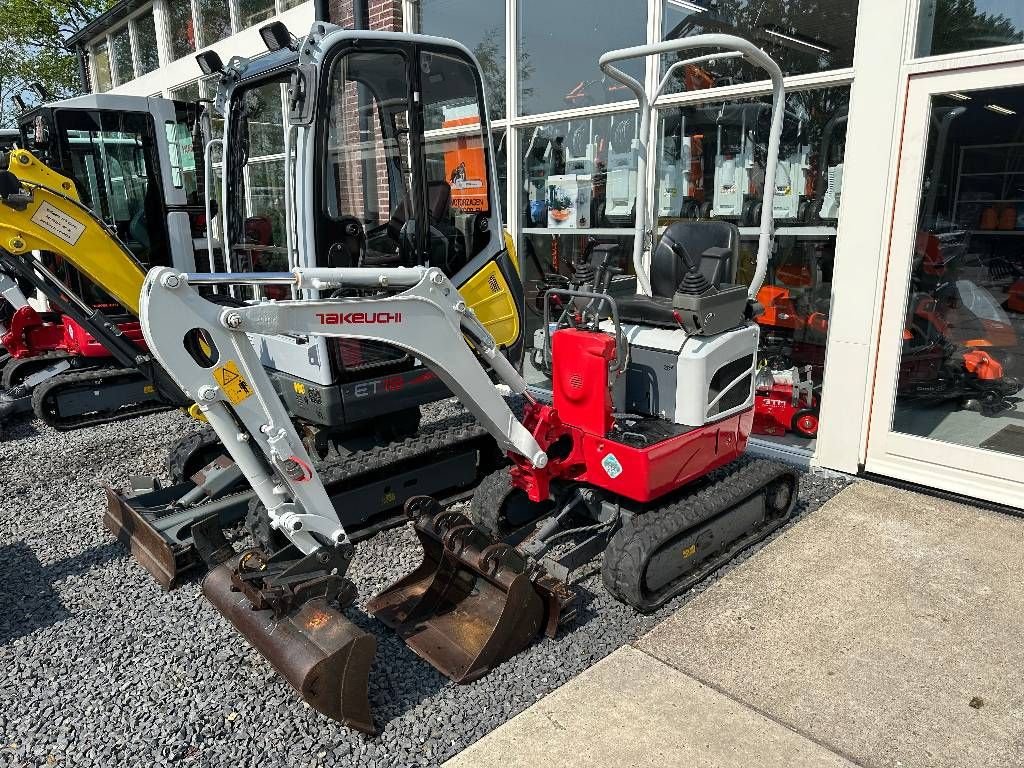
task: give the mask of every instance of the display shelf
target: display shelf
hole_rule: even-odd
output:
[[[530,235],[564,235],[575,236],[592,235],[602,237],[612,236],[633,237],[636,229],[630,228],[561,228],[531,227],[521,229],[523,234]]]
[[[620,237],[634,237],[635,229],[617,228],[557,228],[529,227],[521,230],[524,235],[559,235],[578,236],[591,235],[601,237],[615,236]],[[775,237],[783,236],[817,238],[837,236],[837,229],[833,226],[784,226],[775,229]],[[741,237],[747,239],[759,237],[760,227],[739,227]],[[658,226],[659,233],[663,233],[666,227]]]
[[[835,237],[837,233],[837,228],[830,226],[783,226],[775,229],[775,237],[799,237],[812,238]],[[740,227],[740,231],[741,237],[747,239],[760,237],[760,227]]]
[[[1004,205],[1009,206],[1024,204],[1024,198],[1020,197],[1022,180],[1024,173],[1024,143],[1009,143],[1000,145],[970,145],[960,147],[951,207],[948,212],[950,218],[961,226],[973,225],[977,227],[980,223],[980,211],[989,207]],[[932,193],[928,198],[931,210],[927,214],[935,213],[936,194]],[[991,157],[985,158],[993,149],[998,150],[998,157],[993,161]],[[992,231],[979,229],[971,231],[986,234]],[[980,167],[993,170],[965,170]],[[1011,194],[1018,194],[1016,198],[1004,197]]]

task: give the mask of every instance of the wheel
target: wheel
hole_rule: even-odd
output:
[[[216,433],[208,428],[201,431],[190,434],[180,439],[172,446],[167,459],[167,468],[170,479],[173,484],[184,483],[200,470],[219,456],[226,453]]]
[[[760,226],[760,224],[763,212],[763,203],[759,201],[755,201],[749,209],[749,226],[754,227]]]
[[[521,489],[513,487],[509,470],[502,468],[486,476],[474,492],[470,504],[469,517],[476,525],[495,538],[502,539],[522,529],[549,514],[553,506],[551,502],[533,503]]]
[[[819,415],[817,409],[805,409],[796,413],[793,418],[791,424],[792,431],[806,438],[815,438],[818,430],[819,422]]]
[[[740,215],[739,222],[740,226],[749,226],[752,219],[751,213],[754,203],[750,198],[744,201],[740,210]]]

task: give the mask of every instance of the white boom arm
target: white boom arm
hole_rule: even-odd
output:
[[[470,410],[504,450],[517,452],[541,468],[548,459],[528,430],[514,416],[464,339],[471,342],[477,353],[516,394],[526,394],[527,386],[441,270],[425,267],[377,269],[364,268],[298,268],[292,272],[218,275],[186,274],[170,268],[151,269],[142,288],[139,319],[150,350],[186,394],[196,402],[269,513],[270,519],[305,555],[317,550],[323,541],[338,545],[348,538],[294,426],[247,334],[287,334],[331,336],[384,342],[403,349],[425,363]],[[394,291],[380,298],[342,298],[319,300],[268,301],[239,307],[226,307],[209,301],[197,292],[196,285],[235,285],[240,284],[278,284],[317,289],[358,288]]]

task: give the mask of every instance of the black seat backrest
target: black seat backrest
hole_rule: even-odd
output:
[[[732,284],[736,280],[739,258],[740,235],[738,227],[730,222],[714,220],[694,222],[677,222],[669,226],[663,237],[682,245],[691,258],[701,258],[701,272],[712,285]],[[687,271],[687,266],[665,242],[660,242],[652,257],[651,274],[652,295],[662,297],[672,297]],[[716,254],[705,254],[710,249],[725,249]]]

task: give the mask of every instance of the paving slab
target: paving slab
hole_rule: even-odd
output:
[[[632,766],[700,766],[704,768],[795,768],[807,766],[826,768],[850,768],[853,764],[802,736],[642,652],[628,646],[618,650],[444,764],[448,768],[536,768],[540,766],[601,766],[605,768]]]
[[[861,481],[848,488],[638,641],[638,647],[677,669],[866,766],[1011,767],[1024,766],[1024,589],[1024,520]]]

